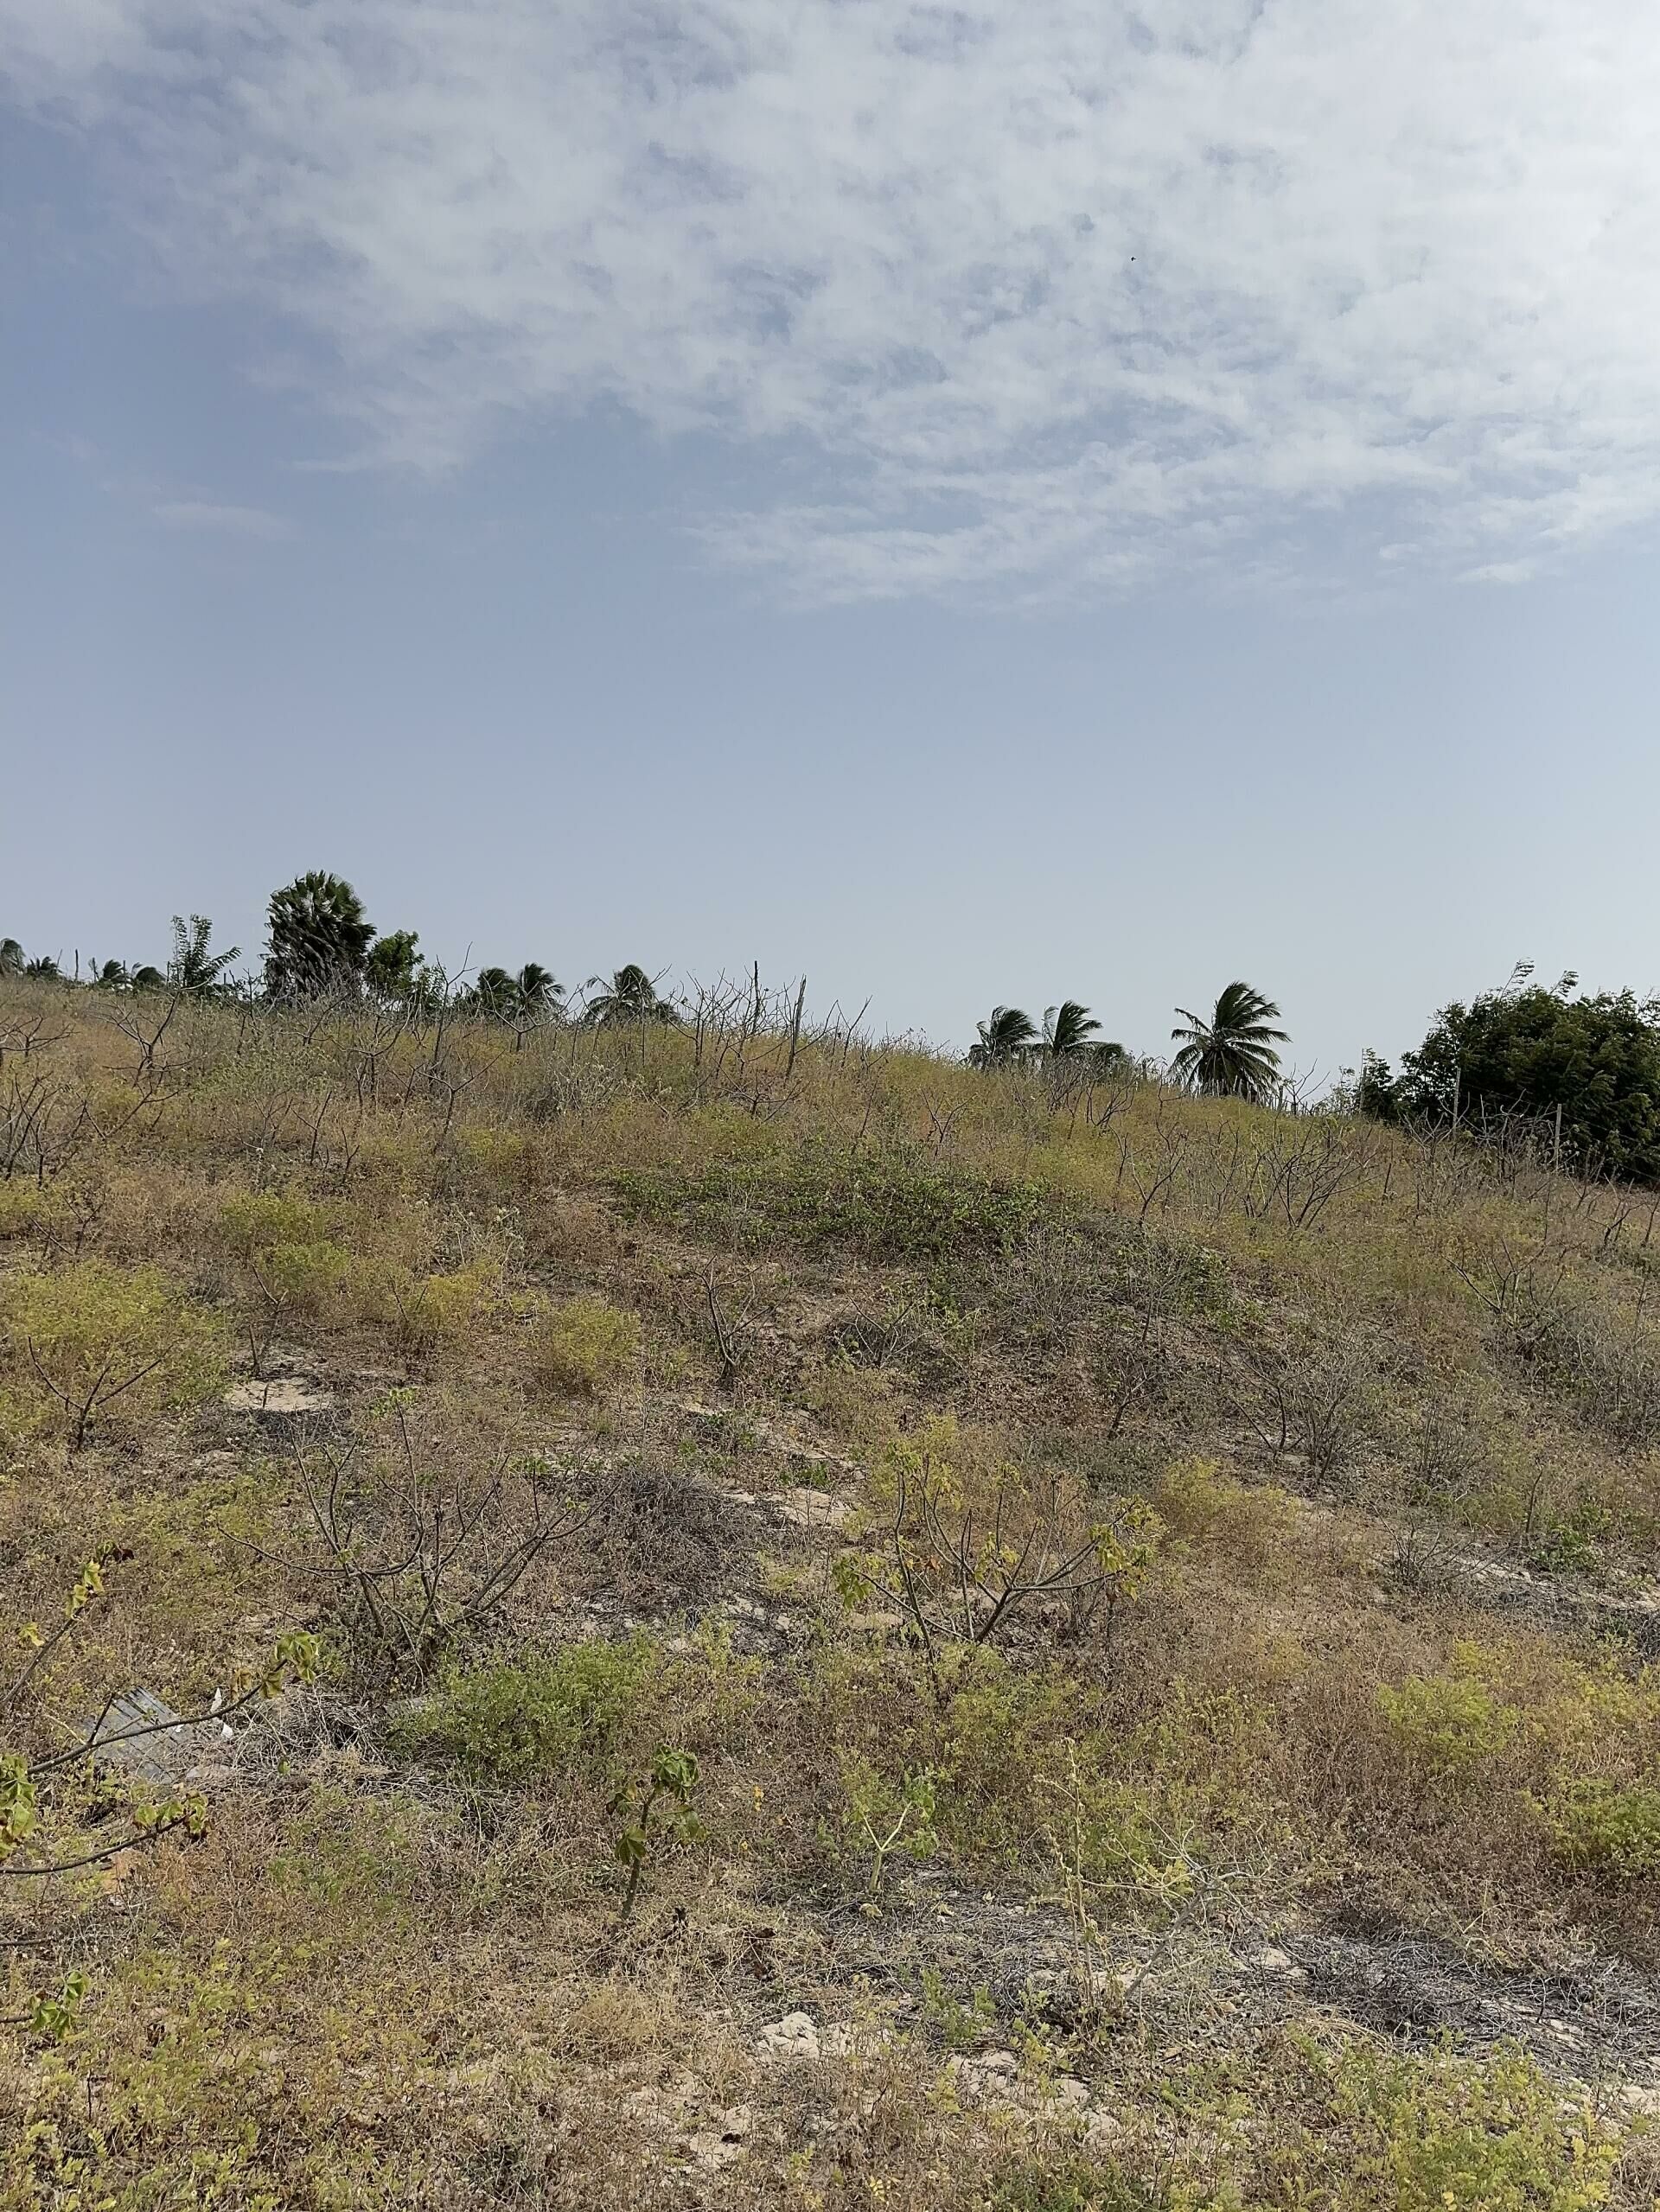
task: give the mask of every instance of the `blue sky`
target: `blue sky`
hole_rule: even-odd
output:
[[[1472,0],[1455,12],[1406,0],[1197,0],[1150,14],[1079,0],[923,8],[897,0],[0,0],[0,226],[5,290],[0,929],[39,951],[157,957],[174,910],[201,910],[252,953],[266,891],[305,866],[348,873],[382,928],[409,926],[448,961],[543,959],[570,983],[628,959],[702,978],[749,966],[957,1044],[993,1003],[1081,997],[1137,1049],[1241,973],[1280,1000],[1304,1068],[1412,1043],[1436,1004],[1499,980],[1519,956],[1601,983],[1656,985],[1660,423],[1660,21],[1614,0]]]

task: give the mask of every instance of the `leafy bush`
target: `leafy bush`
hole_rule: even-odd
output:
[[[475,1778],[498,1783],[546,1779],[573,1766],[602,1767],[627,1738],[662,1667],[661,1654],[648,1639],[638,1636],[622,1642],[595,1641],[567,1647],[550,1657],[529,1657],[519,1665],[488,1665],[454,1674],[434,1703],[409,1726],[418,1743],[453,1761]]]
[[[567,1396],[597,1396],[627,1376],[639,1352],[640,1329],[636,1318],[598,1297],[578,1297],[548,1310],[535,1326],[531,1361],[537,1380],[548,1390]]]
[[[1608,2203],[1618,2139],[1586,2108],[1564,2119],[1560,2092],[1518,2051],[1503,2051],[1485,2063],[1465,2065],[1443,2055],[1421,2061],[1357,2047],[1346,2053],[1337,2072],[1337,2111],[1359,2129],[1350,2187],[1338,2202],[1388,2208],[1388,2212],[1587,2212]]]
[[[89,1259],[52,1273],[20,1273],[0,1285],[0,1330],[22,1372],[22,1389],[35,1400],[45,1420],[63,1428],[77,1448],[97,1425],[133,1421],[159,1407],[182,1407],[199,1402],[222,1387],[226,1372],[223,1330],[217,1316],[194,1303],[153,1266],[126,1270]]]
[[[812,1248],[846,1244],[879,1257],[936,1260],[977,1250],[1005,1250],[1031,1225],[1044,1202],[1036,1184],[1006,1181],[946,1163],[919,1149],[897,1144],[860,1153],[826,1142],[812,1142],[780,1158],[723,1162],[693,1173],[667,1170],[628,1172],[614,1179],[616,1195],[630,1214],[747,1249],[778,1242]]]
[[[1459,1671],[1439,1676],[1409,1678],[1398,1690],[1384,1685],[1377,1692],[1378,1706],[1389,1736],[1417,1769],[1434,1782],[1455,1787],[1469,1783],[1511,1743],[1522,1718],[1516,1708],[1503,1703],[1464,1660]]]
[[[1569,1785],[1553,1800],[1547,1811],[1554,1854],[1561,1865],[1619,1882],[1660,1875],[1660,1791],[1652,1788],[1623,1787],[1604,1781],[1585,1781]]]
[[[220,1211],[220,1233],[231,1250],[244,1257],[281,1244],[308,1244],[326,1235],[326,1223],[321,1208],[303,1199],[284,1192],[241,1193],[225,1202]]]

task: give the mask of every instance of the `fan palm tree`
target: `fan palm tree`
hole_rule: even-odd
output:
[[[167,971],[167,980],[185,997],[205,998],[219,996],[224,989],[224,973],[240,955],[239,947],[215,954],[209,950],[212,924],[208,917],[193,914],[187,923],[183,916],[172,916],[173,954]]]
[[[265,989],[271,1000],[290,1003],[336,991],[357,992],[361,988],[374,929],[367,920],[362,903],[349,883],[329,871],[312,870],[272,894],[268,907],[269,939],[265,965]]]
[[[584,1023],[594,1026],[616,1026],[635,1023],[673,1023],[679,1021],[679,1012],[671,1001],[658,996],[654,981],[639,965],[630,963],[617,970],[610,979],[610,987],[587,1003],[581,1016]],[[592,978],[591,984],[604,979]]]
[[[988,1018],[977,1023],[979,1042],[968,1052],[969,1064],[986,1069],[1013,1065],[1024,1060],[1039,1042],[1039,1034],[1028,1015],[1018,1008],[998,1004]]]
[[[1054,1059],[1076,1055],[1088,1049],[1101,1024],[1090,1016],[1089,1009],[1076,1001],[1069,999],[1045,1010],[1041,1049],[1045,1058]]]
[[[1207,1095],[1242,1097],[1261,1104],[1269,1097],[1279,1074],[1280,1062],[1274,1045],[1288,1041],[1287,1033],[1269,1025],[1280,1017],[1280,1008],[1245,982],[1235,980],[1222,992],[1208,1022],[1187,1009],[1176,1008],[1186,1026],[1174,1029],[1171,1036],[1183,1047],[1172,1062],[1172,1072],[1178,1081]]]
[[[0,938],[0,978],[20,975],[26,972],[27,960],[23,947],[14,937]]]

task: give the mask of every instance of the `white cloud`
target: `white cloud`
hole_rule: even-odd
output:
[[[1018,599],[1127,587],[1163,570],[1313,577],[1337,543],[1370,571],[1515,577],[1660,507],[1660,16],[1633,0],[1173,0],[1143,16],[1113,0],[0,0],[16,97],[131,154],[121,194],[183,285],[254,296],[312,334],[319,395],[354,425],[354,450],[425,469],[450,467],[527,416],[619,402],[661,434],[708,430],[731,440],[750,492],[700,523],[709,542],[816,598],[929,592]]]
[[[291,524],[283,517],[261,509],[199,500],[168,500],[153,503],[150,512],[156,519],[172,527],[214,532],[265,540],[284,539],[294,535]]]

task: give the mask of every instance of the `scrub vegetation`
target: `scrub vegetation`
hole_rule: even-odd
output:
[[[0,977],[0,2209],[725,2206],[1075,2212],[1652,2207],[1660,2198],[1660,1240],[1654,1191],[1591,1161],[1578,1123],[1418,1111],[1431,1064],[1309,1111],[1274,1105],[1277,1008],[1245,985],[1184,1021],[1172,1075],[1136,1063],[1072,1000],[1038,1023],[996,1009],[968,1065],[824,1023],[753,984],[675,1004],[636,966],[576,1002],[533,963],[458,995],[425,975],[409,932],[372,985],[373,934],[335,878],[306,877],[274,902],[267,993],[239,998],[193,916],[158,979]],[[147,1769],[85,1739],[111,1699],[144,1690],[195,1726]]]

